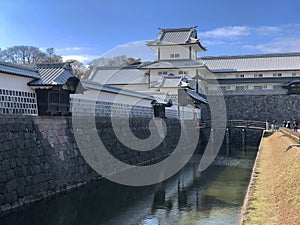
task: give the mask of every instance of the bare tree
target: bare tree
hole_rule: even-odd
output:
[[[19,46],[8,47],[7,49],[0,51],[0,60],[3,61],[12,63],[17,64],[28,64],[46,62],[62,62],[62,57],[58,55],[54,54],[54,48],[47,48],[46,53],[41,50],[38,47],[21,45]]]
[[[137,58],[129,57],[123,61],[127,64],[125,65],[134,65],[141,64],[141,58]]]
[[[128,57],[124,55],[120,55],[122,56],[118,56],[111,58],[102,57],[95,59],[88,64],[91,66],[110,66],[108,67],[117,66],[124,66],[128,65],[137,64],[141,62],[141,60],[140,58],[138,59],[132,57]]]
[[[89,70],[89,68],[85,66],[84,65],[83,63],[77,60],[74,60],[70,59],[72,60],[68,60],[65,62],[70,62],[71,64],[72,69],[74,74],[79,78],[81,79],[85,78],[86,75]]]
[[[44,59],[44,62],[49,62],[51,63],[60,62],[64,61],[62,59],[62,56],[58,55],[55,54],[55,49],[53,48],[47,48],[46,51],[46,55]]]
[[[44,54],[39,48],[31,46],[26,46],[20,45],[22,46],[16,46],[10,47],[5,50],[2,50],[0,55],[0,59],[7,62],[16,63],[24,63],[22,64],[29,63],[34,63],[39,62],[40,59],[43,58]]]

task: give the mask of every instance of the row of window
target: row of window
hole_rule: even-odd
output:
[[[35,93],[26,92],[22,91],[8,90],[4,89],[0,89],[0,95],[14,96],[27,97],[31,98],[35,98]]]
[[[264,74],[260,73],[256,74],[255,74],[252,76],[256,78],[260,77],[264,77]],[[273,77],[282,77],[282,73],[273,73]],[[245,78],[245,75],[243,74],[236,74],[235,77],[238,78]],[[296,73],[292,73],[292,76],[296,76],[297,75]]]
[[[30,115],[34,115],[38,114],[37,110],[35,109],[16,109],[12,108],[14,109],[10,108],[0,108],[0,114],[21,114],[28,115],[32,114]]]
[[[187,75],[188,73],[188,71],[179,70],[178,73],[180,75]],[[160,71],[159,70],[158,75],[168,75],[168,71]]]
[[[128,115],[131,117],[152,117],[153,115],[153,111],[151,107],[150,106],[148,107],[132,105],[118,103],[106,102],[98,101],[96,102],[87,100],[74,101],[73,99],[72,103],[74,104],[78,104],[78,106],[74,108],[73,109],[73,114],[76,115],[87,115],[106,116],[110,116],[127,117]]]
[[[38,114],[36,99],[36,95],[37,94],[28,92],[12,90],[0,89],[0,114],[34,114],[34,115]]]
[[[234,87],[232,86],[221,86],[221,89],[225,91],[226,90],[234,90],[235,87],[235,90],[257,90],[268,89],[268,87],[265,83],[265,85],[255,85],[251,88],[247,85],[244,86],[240,85]],[[279,85],[275,85],[271,88],[276,89],[278,89],[282,87]]]
[[[16,102],[21,103],[25,102],[23,103],[36,103],[36,99],[34,98],[26,98],[22,97],[6,96],[1,96],[0,94],[0,97],[1,101]]]
[[[0,102],[0,108],[27,108],[25,109],[29,108],[36,109],[37,107],[37,105],[36,104],[20,103],[4,102]]]

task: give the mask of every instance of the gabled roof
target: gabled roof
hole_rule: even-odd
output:
[[[206,50],[201,44],[198,38],[197,37],[197,32],[196,27],[190,27],[186,28],[160,28],[160,31],[158,36],[156,40],[150,41],[146,44],[149,46],[173,45],[188,45],[195,44],[199,46],[202,51],[206,51]]]
[[[60,85],[65,85],[69,78],[74,78],[78,79],[73,73],[69,63],[50,63],[48,64],[36,64],[34,68],[37,70],[40,75],[40,79],[35,81],[30,82],[28,85],[31,86],[39,86]]]
[[[187,94],[193,99],[196,101],[200,102],[201,103],[208,104],[208,100],[200,95],[201,94],[194,92],[196,91],[187,90]]]
[[[27,66],[22,66],[14,64],[2,62],[0,62],[0,72],[6,73],[19,76],[27,77],[35,79],[39,79],[40,77],[36,69],[25,67]]]
[[[125,84],[143,84],[147,83],[147,78],[144,71],[139,71],[137,66],[128,66],[124,67],[95,67],[89,77],[90,80],[101,83],[102,84],[112,85]]]
[[[140,98],[150,100],[155,100],[155,98],[154,97],[147,94],[141,93],[142,92],[137,92],[130,90],[123,89],[101,84],[100,83],[89,80],[82,80],[81,82],[84,88],[97,90],[99,91],[108,92],[112,93],[125,95]],[[76,94],[75,97],[76,99]]]
[[[287,88],[293,85],[297,85],[300,84],[300,79],[294,79],[296,80],[292,80],[282,85],[282,87]]]
[[[270,71],[277,71],[296,70],[300,70],[300,53],[281,53],[277,54],[261,54],[247,55],[225,56],[200,57],[198,61],[205,62],[208,68],[213,72],[231,72]]]
[[[162,76],[160,81],[159,81],[155,84],[151,85],[151,87],[164,88],[179,88],[183,77],[181,76],[174,76],[168,75],[170,76]]]
[[[154,93],[151,95],[155,100],[157,103],[167,104],[170,100],[168,93],[159,92],[155,92],[157,93]]]

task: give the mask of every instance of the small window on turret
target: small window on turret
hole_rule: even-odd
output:
[[[180,56],[181,55],[177,53],[175,54],[170,54],[170,58],[179,58]]]

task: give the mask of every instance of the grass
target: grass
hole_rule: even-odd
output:
[[[256,172],[258,173],[253,189],[253,193],[249,198],[249,203],[246,209],[246,219],[243,224],[248,225],[257,225],[261,224],[266,225],[272,224],[285,225],[300,225],[300,148],[294,147],[287,152],[283,152],[289,145],[295,143],[294,141],[280,132],[276,132],[269,137],[264,137],[261,143],[261,150],[257,164]]]

